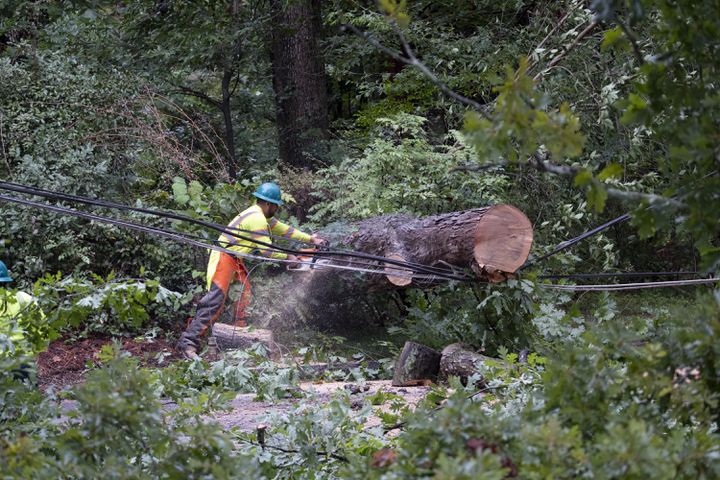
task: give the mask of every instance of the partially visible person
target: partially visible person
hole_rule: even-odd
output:
[[[187,359],[196,359],[200,340],[220,315],[223,310],[231,283],[236,280],[242,282],[243,288],[240,297],[234,304],[233,321],[235,326],[247,327],[246,308],[249,304],[251,294],[247,270],[241,257],[217,251],[211,251],[207,271],[207,293],[199,302],[195,316],[182,335],[177,347]],[[238,236],[251,237],[253,241],[244,240],[223,234],[219,237],[220,246],[244,254],[255,251],[268,258],[298,262],[297,256],[271,250],[266,246],[272,243],[270,235],[322,245],[325,241],[318,236],[305,233],[274,218],[275,213],[282,204],[280,187],[274,183],[264,183],[257,188],[253,195],[257,199],[256,203],[240,213],[228,226],[227,230],[231,231],[239,229]],[[254,242],[262,242],[265,246]]]
[[[32,349],[25,338],[25,333],[19,321],[24,310],[35,304],[34,298],[25,292],[19,291],[14,293],[8,288],[13,281],[4,262],[0,261],[0,357],[12,355],[33,354]],[[31,367],[24,363],[19,369],[11,372],[14,377],[20,379],[28,379]]]

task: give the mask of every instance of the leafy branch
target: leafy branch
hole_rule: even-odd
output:
[[[461,103],[474,109],[487,118],[489,118],[485,111],[487,107],[476,101],[462,95],[454,91],[446,84],[421,61],[415,55],[401,30],[394,21],[391,23],[395,32],[400,40],[405,56],[385,46],[371,35],[358,29],[354,25],[346,24],[341,26],[341,31],[349,31],[366,41],[399,62],[413,67],[418,70],[445,94]]]

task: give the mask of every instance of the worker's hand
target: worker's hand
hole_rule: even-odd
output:
[[[287,255],[287,260],[292,263],[287,263],[288,268],[297,268],[300,266],[298,257],[294,255],[290,254]]]
[[[326,246],[330,243],[327,240],[322,238],[315,234],[311,235],[311,242],[316,245],[322,246]]]

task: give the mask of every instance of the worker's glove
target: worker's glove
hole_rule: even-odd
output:
[[[327,240],[320,237],[315,234],[314,233],[311,237],[311,242],[315,245],[322,246],[320,247],[325,247],[329,246],[329,242]]]
[[[292,263],[288,263],[287,265],[289,269],[295,269],[299,267],[300,266],[298,257],[294,255],[290,254],[287,255],[287,260]]]

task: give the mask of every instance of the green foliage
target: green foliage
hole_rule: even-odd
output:
[[[80,330],[84,335],[94,331],[119,335],[137,333],[145,326],[152,316],[158,318],[172,318],[184,304],[188,303],[190,297],[167,289],[156,280],[118,279],[112,274],[105,278],[93,276],[87,279],[72,277],[62,277],[59,273],[55,275],[47,275],[36,282],[33,293],[38,300],[37,307],[24,312],[21,323],[36,350],[40,350],[63,332]]]
[[[720,437],[709,425],[717,419],[718,386],[717,381],[720,307],[699,298],[694,309],[684,309],[683,321],[671,320],[643,326],[642,338],[636,326],[619,324],[613,319],[591,324],[581,336],[567,337],[544,358],[532,353],[523,364],[516,355],[499,348],[499,360],[486,362],[479,370],[485,382],[479,389],[453,382],[449,391],[438,387],[413,410],[390,394],[378,393],[361,400],[343,392],[319,407],[312,395],[287,414],[270,415],[264,445],[259,444],[255,432],[231,432],[235,445],[214,426],[197,422],[199,413],[222,404],[217,388],[224,382],[201,385],[220,373],[227,380],[227,367],[220,362],[200,371],[201,363],[185,363],[183,370],[156,372],[139,369],[133,359],[117,358],[91,374],[86,384],[71,395],[78,402],[64,425],[50,421],[58,413],[10,376],[3,377],[13,393],[4,396],[4,418],[10,419],[11,428],[4,430],[0,461],[10,476],[35,476],[65,474],[88,476],[102,468],[106,475],[174,476],[181,469],[211,472],[222,479],[226,468],[245,468],[259,476],[291,478],[374,478],[431,476],[457,478],[501,478],[513,471],[525,478],[559,478],[594,477],[713,478],[718,475],[716,458],[720,448]],[[371,413],[401,423],[395,436],[365,424]],[[179,404],[177,409],[161,413],[158,398],[168,394]],[[190,389],[181,385],[185,378],[207,378]],[[219,390],[234,390],[242,384],[230,382]],[[33,406],[22,411],[17,408],[21,401]]]
[[[460,134],[456,132],[449,138],[450,144],[437,146],[431,145],[423,128],[426,120],[415,115],[399,114],[392,117],[377,119],[379,137],[367,147],[360,159],[349,158],[336,167],[330,167],[320,172],[321,178],[316,187],[321,194],[321,202],[314,208],[313,217],[314,221],[361,218],[388,213],[399,213],[429,214],[480,206],[498,202],[509,183],[505,176],[494,174],[479,176],[453,172],[452,168],[459,163],[465,163],[471,154]]]
[[[105,368],[91,372],[85,384],[73,392],[74,407],[61,422],[59,413],[48,405],[37,401],[26,404],[34,414],[47,416],[45,421],[35,418],[20,418],[16,413],[3,406],[3,415],[10,415],[14,421],[34,428],[23,433],[19,430],[4,431],[4,437],[0,445],[0,465],[6,478],[95,478],[99,475],[110,478],[180,478],[210,476],[214,478],[233,478],[239,470],[254,478],[259,475],[257,461],[233,452],[232,440],[216,426],[201,421],[198,415],[177,415],[169,422],[152,385],[156,382],[152,373],[138,368],[138,361],[124,356],[111,360]],[[10,398],[15,401],[32,399],[27,392],[24,397]],[[17,390],[23,389],[17,381],[12,387]]]
[[[207,221],[214,221],[224,226],[241,211],[247,207],[253,198],[251,194],[256,187],[257,182],[247,179],[237,183],[217,183],[212,187],[204,186],[196,180],[188,182],[180,177],[174,177],[172,187],[172,199],[174,205],[183,208],[180,212],[189,216]],[[193,230],[200,230],[189,225],[181,224],[179,228],[189,228]],[[213,232],[214,236],[220,235]]]
[[[623,121],[632,125],[642,125],[652,130],[653,137],[664,142],[663,155],[658,156],[658,168],[669,184],[662,195],[677,199],[680,204],[664,204],[660,201],[650,212],[656,225],[666,224],[662,219],[671,216],[682,218],[682,225],[691,232],[705,260],[705,266],[712,270],[718,267],[720,259],[716,241],[720,226],[717,215],[712,213],[720,208],[716,192],[720,186],[717,168],[715,143],[712,139],[716,131],[720,114],[717,89],[712,78],[716,76],[720,67],[718,56],[709,52],[708,45],[716,45],[720,34],[720,11],[716,2],[676,2],[656,1],[652,5],[660,19],[650,27],[657,44],[657,51],[638,69],[639,77],[635,85],[636,91],[622,101]],[[651,202],[645,201],[641,207],[647,207]],[[689,21],[695,26],[688,29]],[[640,225],[648,223],[639,220]]]
[[[345,393],[323,403],[298,391],[298,369],[273,366],[257,351],[215,363],[178,363],[160,371],[146,370],[112,350],[103,351],[85,386],[73,389],[73,410],[61,417],[56,398],[33,389],[32,359],[21,355],[0,357],[0,470],[9,478],[153,478],[263,476],[270,478],[503,478],[516,471],[521,478],[718,478],[719,351],[717,294],[688,299],[580,295],[548,294],[527,277],[493,286],[447,286],[399,298],[399,333],[437,348],[459,340],[500,358],[480,367],[485,386],[436,388],[415,408],[383,391],[365,399]],[[318,173],[282,175],[283,186],[306,208],[315,194],[314,222],[345,221],[389,213],[424,215],[509,201],[527,213],[535,225],[534,256],[632,207],[634,226],[618,227],[551,258],[537,268],[560,272],[690,268],[695,254],[683,246],[693,242],[709,272],[718,267],[718,48],[720,13],[712,0],[597,0],[592,3],[596,31],[578,40],[591,18],[587,3],[513,0],[468,2],[386,1],[375,12],[356,2],[325,2],[323,47],[333,101],[329,164]],[[147,1],[121,3],[4,2],[0,9],[0,173],[11,180],[74,193],[170,208],[223,225],[247,205],[251,190],[260,180],[276,178],[272,112],[274,104],[266,40],[275,26],[262,4],[237,3],[238,12],[221,3]],[[2,203],[1,254],[25,288],[39,277],[34,293],[40,303],[15,323],[35,351],[69,325],[87,332],[126,333],[174,316],[189,299],[164,289],[193,291],[192,271],[204,268],[205,252],[193,257],[185,249],[108,227]],[[201,417],[242,391],[265,401],[300,396],[296,410],[271,418],[265,447],[247,432],[224,433]],[[417,69],[391,60],[363,39],[337,33],[339,24],[352,23],[400,54],[406,54],[391,24],[398,24],[418,59],[452,89],[485,107],[470,114]],[[236,184],[228,184],[219,100],[221,75],[233,71],[230,104],[243,175]],[[331,336],[297,353],[306,360],[350,358]],[[566,176],[541,175],[526,164],[527,158],[559,164]],[[348,378],[359,382],[379,373],[357,368]],[[195,227],[175,226],[211,239],[217,235]],[[113,271],[154,280],[117,280]],[[379,428],[364,425],[371,413],[381,419]],[[172,398],[177,409],[162,409],[160,398]],[[524,364],[511,352],[533,350]],[[273,296],[274,280],[267,274],[262,284]],[[72,277],[44,276],[48,271],[67,271]],[[132,220],[155,223],[136,214]]]
[[[407,317],[401,325],[389,328],[391,333],[400,334],[439,349],[451,343],[462,342],[494,355],[502,347],[518,350],[526,347],[533,333],[532,325],[530,321],[535,310],[537,295],[534,284],[527,280],[516,281],[510,280],[500,285],[466,286],[448,286],[429,292],[414,291],[409,293]]]
[[[522,58],[517,71],[508,69],[506,82],[497,88],[498,96],[495,105],[495,111],[491,119],[484,118],[475,112],[467,115],[465,128],[478,150],[478,157],[483,161],[490,161],[499,157],[514,161],[523,159],[537,151],[542,146],[551,156],[561,158],[578,156],[582,151],[584,139],[580,131],[579,119],[570,112],[569,104],[562,104],[556,111],[548,110],[548,98],[536,89],[533,81],[528,75],[528,61]]]

